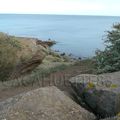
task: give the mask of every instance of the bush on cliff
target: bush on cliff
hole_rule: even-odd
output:
[[[117,25],[113,25],[113,29],[111,31],[107,31],[107,35],[104,42],[106,46],[104,51],[97,50],[96,53],[97,68],[99,73],[108,72],[119,71],[120,69],[120,24],[115,24]]]
[[[18,41],[17,41],[15,37],[10,36],[6,35],[8,34],[0,33],[0,81],[5,81],[8,77],[12,71],[14,67],[16,62],[17,62],[17,51],[20,50],[20,45]]]

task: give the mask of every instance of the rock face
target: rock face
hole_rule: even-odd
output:
[[[9,99],[5,101],[0,103],[0,120],[95,120],[95,116],[91,113],[87,111],[74,102],[62,92],[55,87],[45,87],[47,88],[42,88],[23,94],[17,96]]]
[[[76,93],[77,94],[75,94],[79,101],[83,106],[88,108],[97,115],[103,118],[110,117],[110,116],[114,116],[120,112],[120,74],[118,73],[114,73],[112,74],[108,74],[102,75],[96,76],[98,75],[79,75],[70,79],[71,86],[72,86]]]
[[[39,65],[40,65],[45,57],[45,53],[44,55],[41,51],[37,51],[35,54],[35,55],[32,56],[32,58],[20,64],[18,64],[13,72],[10,77],[10,79],[14,79],[20,77],[22,75],[26,74],[30,72],[34,69]]]

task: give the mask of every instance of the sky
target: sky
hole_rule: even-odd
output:
[[[73,15],[101,15],[116,16],[120,16],[120,0],[0,0],[0,13],[9,13],[26,14],[56,14]]]

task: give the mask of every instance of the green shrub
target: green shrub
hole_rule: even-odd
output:
[[[96,53],[96,58],[98,73],[108,72],[119,71],[120,69],[120,24],[115,24],[117,25],[113,25],[113,29],[111,31],[107,31],[107,35],[104,42],[106,46],[104,51],[97,50]]]
[[[6,35],[7,34],[1,33],[0,34],[0,81],[5,81],[9,76],[11,72],[14,67],[16,62],[17,62],[17,52],[20,48],[20,44],[19,43],[14,37]]]

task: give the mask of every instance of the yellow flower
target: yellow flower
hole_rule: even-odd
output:
[[[120,117],[120,112],[116,115],[119,117]]]
[[[91,89],[95,87],[94,83],[90,82],[89,82],[87,86],[88,89]]]
[[[109,87],[114,88],[112,89],[119,87],[115,84],[111,84],[111,86]]]

